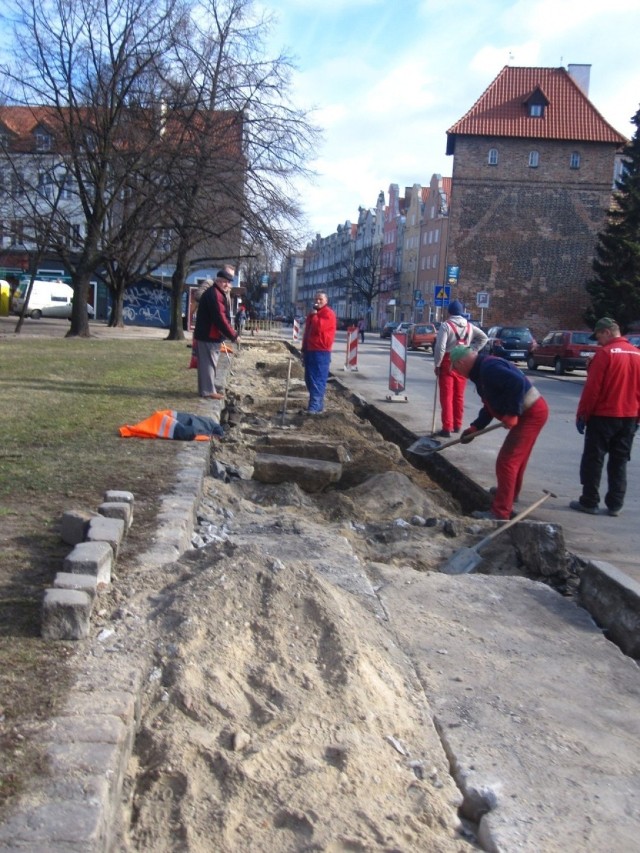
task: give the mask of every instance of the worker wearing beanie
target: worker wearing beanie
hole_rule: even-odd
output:
[[[488,426],[493,418],[500,420],[508,432],[496,459],[496,474],[497,486],[491,490],[493,497],[490,511],[473,511],[473,517],[506,520],[512,516],[514,502],[518,500],[526,468],[535,443],[548,418],[548,405],[538,390],[514,364],[506,359],[476,352],[465,346],[456,346],[450,354],[453,370],[474,383],[483,405],[477,417],[462,434],[461,439],[463,444],[472,441],[476,433]]]
[[[488,337],[480,328],[472,324],[463,316],[463,307],[459,300],[454,300],[448,304],[448,319],[442,322],[434,345],[434,360],[435,372],[439,386],[442,423],[442,429],[437,434],[443,437],[449,437],[452,432],[459,432],[462,426],[464,411],[464,396],[466,385],[466,377],[452,371],[450,353],[456,345],[470,346],[474,351],[479,351],[486,344]]]

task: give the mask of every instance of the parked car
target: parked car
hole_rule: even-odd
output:
[[[70,319],[72,314],[72,307],[74,292],[70,285],[60,281],[40,280],[35,279],[32,285],[26,316],[36,320],[45,317]],[[11,309],[13,314],[21,314],[29,284],[29,279],[22,279],[14,293]],[[87,304],[88,317],[93,318],[95,313],[92,305]]]
[[[534,370],[541,366],[552,367],[556,374],[560,375],[578,369],[586,369],[590,358],[595,354],[598,344],[591,339],[591,331],[563,330],[554,330],[545,335],[540,344],[531,351],[527,361],[529,369]]]
[[[383,327],[380,331],[380,338],[390,338],[392,332],[396,329],[400,322],[394,321],[388,321]]]
[[[409,340],[408,345],[410,349],[415,350],[422,348],[432,352],[437,335],[437,329],[433,323],[425,323],[421,324],[412,324],[409,329]]]
[[[632,333],[634,334],[629,334],[625,335],[626,339],[636,347],[640,348],[640,334]]]
[[[536,345],[536,341],[530,328],[523,326],[492,326],[487,333],[489,339],[482,351],[516,362],[521,361],[527,362],[529,355]]]
[[[403,321],[399,323],[393,331],[395,333],[403,333],[408,335],[410,327],[412,324],[408,321]]]

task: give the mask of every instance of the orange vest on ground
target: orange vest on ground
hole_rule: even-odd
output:
[[[223,435],[222,427],[210,418],[195,416],[173,410],[160,410],[144,420],[134,425],[126,425],[119,428],[120,437],[136,437],[140,438],[209,441],[213,434]]]

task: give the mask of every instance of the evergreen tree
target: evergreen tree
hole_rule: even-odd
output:
[[[610,316],[617,320],[624,333],[634,321],[640,323],[640,108],[632,119],[636,131],[624,150],[625,161],[623,174],[617,183],[614,204],[609,214],[605,228],[599,235],[593,265],[595,276],[586,285],[592,304],[585,314],[585,318],[592,327],[599,317]]]

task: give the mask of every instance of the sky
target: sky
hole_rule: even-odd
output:
[[[589,99],[607,121],[628,138],[636,131],[630,120],[640,106],[640,57],[637,34],[640,30],[640,1],[618,0],[609,4],[599,0],[272,0],[264,0],[258,5],[273,15],[272,45],[292,57],[296,69],[291,86],[296,106],[312,110],[311,120],[323,129],[323,139],[311,164],[318,177],[298,186],[307,220],[307,236],[328,236],[347,221],[357,222],[358,207],[373,208],[380,190],[388,201],[388,185],[428,185],[434,173],[451,177],[453,158],[446,155],[446,131],[471,108],[504,66],[567,67],[570,63],[591,65]]]

